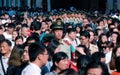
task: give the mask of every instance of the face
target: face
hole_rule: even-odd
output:
[[[116,52],[116,56],[120,56],[120,48],[118,48]]]
[[[107,41],[107,36],[102,36],[102,38],[101,39],[103,43]]]
[[[60,61],[55,63],[58,69],[60,70],[64,70],[70,67],[69,66],[68,63],[69,65],[68,60],[68,58],[61,60]]]
[[[19,45],[23,44],[23,40],[21,39],[17,39],[15,42],[16,45],[21,44]]]
[[[18,35],[18,34],[15,30],[12,34],[12,39],[15,40],[15,39]]]
[[[1,50],[0,52],[4,55],[5,54],[9,54],[11,49],[11,47],[5,42],[3,42],[3,44],[2,42],[0,46]]]
[[[48,55],[49,57],[47,50],[45,50],[45,53],[44,51],[42,59],[43,65],[45,65],[48,60]]]
[[[26,36],[24,37],[28,36],[28,28],[22,28],[21,32],[22,36]]]
[[[28,47],[27,45],[24,49],[23,57],[23,61],[29,61],[29,56],[28,51]]]
[[[92,32],[90,32],[90,41],[91,43],[94,39],[94,33]]]
[[[62,39],[63,31],[64,30],[55,30],[54,33],[54,35],[57,40],[61,40]]]
[[[89,39],[84,36],[81,36],[80,39],[82,45],[86,45],[89,41]]]
[[[117,35],[116,34],[112,34],[111,37],[111,41],[115,44],[116,43]]]
[[[102,69],[100,68],[91,68],[87,71],[87,75],[102,75]]]
[[[73,40],[76,38],[76,32],[72,32],[68,34],[69,38]]]

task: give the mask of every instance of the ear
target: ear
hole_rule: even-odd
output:
[[[55,62],[55,65],[58,66],[58,64],[59,63]]]
[[[40,60],[44,57],[42,56],[44,55],[40,54],[36,57]]]

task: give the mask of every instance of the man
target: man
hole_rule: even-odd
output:
[[[40,43],[32,43],[29,47],[28,51],[29,53],[30,64],[23,70],[21,75],[41,75],[41,69],[40,68],[44,65],[45,65],[48,59],[48,54],[46,49],[45,46],[44,46]]]
[[[0,59],[0,75],[5,75],[6,72],[8,67],[8,61],[11,53],[11,49],[12,43],[7,39],[5,39],[1,41],[0,44],[0,52],[2,55]]]
[[[99,62],[92,62],[88,64],[86,70],[86,74],[84,75],[110,75],[108,71],[108,69],[106,65],[106,64]]]
[[[54,37],[55,38],[51,40],[53,41],[54,40],[58,40],[56,41],[60,42],[60,51],[65,52],[68,56],[70,59],[71,57],[70,44],[68,41],[62,39],[63,35],[63,27],[64,23],[60,20],[57,20],[54,24],[53,22],[52,29]]]
[[[86,46],[90,51],[90,54],[92,54],[98,51],[98,46],[90,43],[90,35],[88,31],[84,31],[81,33],[80,40],[81,44]]]

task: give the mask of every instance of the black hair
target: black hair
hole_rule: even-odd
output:
[[[57,52],[59,53],[55,53],[53,56],[53,60],[52,58],[53,62],[53,66],[51,67],[51,71],[55,70],[57,67],[55,64],[56,61],[58,63],[62,60],[68,58],[67,54],[63,52]]]
[[[90,38],[90,36],[89,32],[85,30],[86,31],[82,31],[80,35],[86,37],[86,38]]]
[[[42,43],[38,43],[37,42],[30,44],[28,51],[31,63],[32,61],[36,61],[35,60],[39,54],[43,54],[44,51],[45,53],[46,48]]]
[[[102,72],[101,75],[110,75],[108,69],[107,65],[105,63],[99,62],[90,62],[87,66],[86,70],[85,74],[86,73],[85,75],[87,75],[88,70],[94,68],[101,68]]]
[[[105,54],[102,52],[97,52],[93,53],[91,57],[92,61],[97,62],[101,62],[101,58],[105,58]]]
[[[58,74],[63,75],[77,75],[79,74],[72,69],[70,68],[68,69],[63,70]]]
[[[2,39],[0,43],[1,45],[4,41],[5,42],[10,46],[12,46],[12,45],[11,41],[7,39],[3,39],[3,41]]]
[[[54,54],[55,50],[58,46],[59,45],[61,44],[56,40],[53,40],[48,44],[47,49],[49,53],[51,59],[52,58]]]
[[[77,63],[78,73],[81,75],[85,75],[85,70],[87,66],[90,62],[90,57],[86,55],[82,55],[77,59]]]
[[[36,30],[36,31],[41,29],[41,23],[37,21],[35,21],[31,23],[30,28],[32,30]]]

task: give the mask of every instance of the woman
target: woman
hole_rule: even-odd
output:
[[[7,69],[7,74],[5,75],[18,75],[16,74],[19,68],[18,68],[22,63],[22,62],[23,49],[22,45],[17,45],[15,46],[14,46],[12,51],[11,54],[11,55],[8,62],[9,67]]]
[[[57,52],[59,53],[54,54],[53,59],[53,65],[51,69],[51,72],[44,75],[58,75],[61,71],[66,69],[69,68],[68,59],[68,57],[66,53],[62,52]]]

